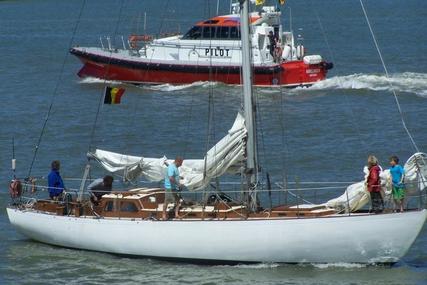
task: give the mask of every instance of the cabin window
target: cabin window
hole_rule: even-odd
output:
[[[220,39],[224,40],[233,39],[240,39],[240,27],[220,26],[206,26],[202,27],[198,26],[195,26],[189,30],[183,37],[183,39],[206,39],[204,40],[213,39]]]
[[[113,201],[108,201],[105,206],[105,209],[103,209],[107,212],[109,212],[113,211],[114,207],[114,205]]]
[[[229,37],[230,31],[230,27],[226,27],[222,26],[224,27],[217,27],[217,37],[218,37],[222,39],[228,39]]]
[[[204,39],[208,39],[215,38],[215,32],[216,28],[215,27],[211,27],[207,26],[209,27],[204,27],[203,30],[203,37]]]
[[[197,39],[201,38],[202,32],[202,27],[199,26],[195,26],[189,30],[184,36],[183,39]]]
[[[240,29],[237,28],[239,27],[231,27],[230,30],[230,38],[233,39],[240,39]]]
[[[121,208],[121,212],[138,212],[138,208],[135,204],[134,202],[122,202],[121,205],[120,210]]]

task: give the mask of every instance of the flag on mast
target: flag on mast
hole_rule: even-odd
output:
[[[124,88],[112,87],[107,86],[105,90],[104,103],[105,104],[120,104],[121,102],[121,98],[125,91],[125,89]]]
[[[265,2],[265,0],[256,0],[255,3],[257,5],[263,5]]]

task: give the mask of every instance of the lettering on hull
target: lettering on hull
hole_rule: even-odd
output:
[[[319,69],[307,69],[306,72],[308,74],[314,74],[319,73],[322,71]]]
[[[203,57],[231,57],[230,53],[230,49],[226,48],[217,47],[215,48],[205,48],[204,51],[204,56],[200,56]]]

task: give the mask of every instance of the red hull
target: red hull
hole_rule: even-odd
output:
[[[166,83],[175,84],[189,84],[199,81],[213,81],[222,82],[226,84],[241,84],[240,67],[238,66],[229,67],[219,66],[208,67],[204,66],[195,66],[172,64],[146,63],[126,61],[115,61],[105,58],[95,57],[89,54],[80,53],[72,49],[71,52],[78,57],[85,64],[77,75],[81,77],[93,77],[103,79],[134,83],[151,84],[162,84]],[[309,85],[326,78],[327,70],[331,68],[330,64],[323,62],[319,64],[308,65],[301,61],[284,62],[284,63],[266,67],[254,67],[254,85],[259,86],[290,86]]]

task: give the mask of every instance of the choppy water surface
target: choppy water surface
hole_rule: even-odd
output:
[[[216,1],[179,1],[0,1],[0,47],[2,54],[0,69],[2,84],[0,143],[0,175],[1,179],[0,208],[0,284],[55,284],[59,283],[92,284],[116,283],[277,284],[425,284],[427,277],[427,232],[425,228],[405,258],[393,267],[367,266],[352,264],[291,265],[265,264],[225,266],[211,266],[122,257],[108,254],[59,248],[30,241],[17,233],[9,224],[5,211],[9,199],[6,188],[11,175],[12,140],[14,136],[18,176],[26,177],[50,103],[52,109],[31,174],[37,176],[47,175],[51,159],[61,159],[62,173],[64,177],[81,177],[86,160],[85,154],[90,145],[109,150],[152,157],[183,155],[188,158],[201,158],[206,150],[208,113],[210,105],[212,128],[209,134],[210,145],[223,136],[232,123],[241,101],[241,87],[202,82],[184,86],[128,86],[120,106],[101,106],[93,138],[91,135],[102,90],[102,82],[91,79],[81,80],[75,75],[81,63],[66,54],[71,45],[99,45],[99,36],[128,34],[136,31],[138,15],[148,12],[147,32],[156,33],[188,29],[194,22],[215,14]],[[358,1],[287,1],[292,10],[294,31],[303,35],[307,50],[336,60],[328,79],[309,88],[256,90],[262,130],[261,163],[274,179],[281,180],[285,174],[290,181],[360,181],[366,156],[370,153],[376,154],[384,166],[392,153],[406,160],[414,151],[400,123],[390,81],[398,95],[407,125],[421,151],[427,151],[427,109],[426,2],[420,0],[398,1],[364,1],[390,73],[390,80],[385,77],[363,16]],[[221,10],[225,12],[228,1],[221,1]],[[289,10],[285,9],[283,18],[286,24]],[[326,194],[337,197],[340,191]]]

